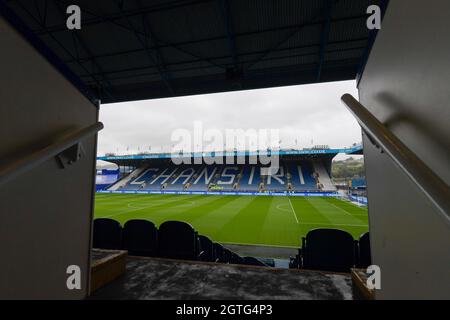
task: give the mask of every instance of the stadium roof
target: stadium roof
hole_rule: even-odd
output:
[[[263,155],[296,156],[303,156],[328,155],[332,157],[340,153],[355,155],[356,154],[362,154],[363,145],[359,144],[349,148],[335,149],[304,149],[296,150],[292,149],[282,150],[243,151],[229,151],[207,152],[164,153],[155,153],[128,155],[116,155],[98,156],[96,160],[101,160],[116,163],[128,163],[135,160],[160,159],[181,158],[195,158],[202,157],[206,158],[211,157],[243,157]]]
[[[207,93],[353,79],[361,72],[375,36],[366,27],[366,8],[372,4],[384,5],[386,1],[380,0],[155,0],[98,0],[48,0],[26,1],[10,0],[0,3],[0,12],[36,47],[85,94],[92,100],[99,99],[105,103]],[[66,8],[74,3],[80,6],[82,19],[81,30],[71,31],[66,28]]]

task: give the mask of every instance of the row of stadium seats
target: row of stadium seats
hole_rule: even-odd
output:
[[[350,234],[344,231],[335,229],[316,229],[309,232],[306,236],[302,238],[302,247],[296,257],[291,259],[290,268],[299,268],[317,270],[340,272],[350,272],[351,267],[367,268],[371,263],[370,246],[369,233],[362,234],[359,241],[354,240]]]
[[[226,191],[256,192],[269,191],[281,192],[286,191],[320,191],[323,187],[319,180],[318,174],[315,170],[312,162],[304,160],[296,162],[282,162],[277,173],[270,175],[263,175],[261,170],[263,166],[257,165],[175,165],[171,163],[160,167],[154,166],[145,168],[139,175],[135,177],[119,188],[119,190],[166,191],[211,191],[215,190]],[[321,173],[323,181],[328,181],[329,177],[326,171],[322,169]]]
[[[158,257],[175,259],[214,262],[263,266],[268,266],[261,261],[252,257],[241,257],[228,249],[217,243],[212,242],[208,237],[200,235],[187,223],[176,221],[167,221],[161,224],[158,230],[154,224],[150,221],[137,219],[128,221],[124,224],[123,229],[118,221],[106,218],[99,218],[94,220],[93,244],[94,248],[106,249],[127,250],[129,255],[136,256]]]

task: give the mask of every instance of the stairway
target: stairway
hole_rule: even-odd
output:
[[[322,162],[318,161],[314,161],[313,163],[314,169],[318,176],[317,178],[322,187],[322,191],[336,191],[336,187],[335,186],[332,182],[330,177]]]

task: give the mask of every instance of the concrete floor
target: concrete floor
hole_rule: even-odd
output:
[[[95,292],[89,299],[182,299],[186,300],[195,299],[266,299],[270,300],[277,299],[331,299],[335,300],[352,299],[351,278],[346,274],[335,274],[312,271],[308,271],[254,267],[246,266],[182,261],[154,258],[142,258],[128,257],[127,268],[125,275]]]

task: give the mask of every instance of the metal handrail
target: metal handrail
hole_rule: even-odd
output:
[[[444,218],[450,223],[450,187],[437,175],[385,126],[350,94],[344,94],[341,98],[342,101],[354,116],[364,131],[382,150],[388,154],[391,158],[422,191],[438,209]]]
[[[85,128],[69,134],[45,147],[32,153],[10,162],[5,165],[0,167],[0,186],[23,173],[41,164],[51,158],[59,154],[70,147],[74,145],[79,141],[98,132],[103,128],[102,122],[98,122]]]

